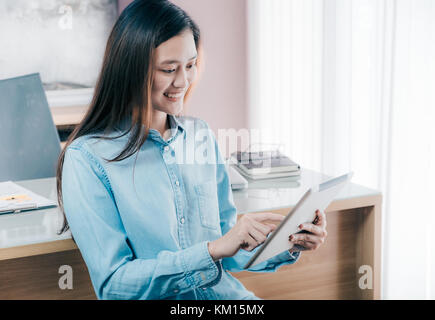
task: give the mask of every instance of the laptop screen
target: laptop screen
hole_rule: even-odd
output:
[[[31,74],[24,76],[4,80],[0,80],[0,182],[10,180],[15,181],[51,177],[55,176],[57,160],[61,150],[59,137],[53,120],[39,74]]]

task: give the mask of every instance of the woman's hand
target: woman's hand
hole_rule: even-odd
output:
[[[289,237],[289,239],[295,246],[290,249],[289,252],[294,252],[308,250],[316,250],[319,246],[325,242],[327,234],[326,227],[326,217],[324,212],[317,210],[316,213],[316,217],[313,223],[304,223],[299,226],[299,230],[304,232],[294,234]]]
[[[250,213],[242,215],[238,220],[234,227],[223,236],[218,239],[208,243],[208,247],[210,254],[214,261],[218,260],[224,257],[229,257],[235,255],[241,248],[246,250],[251,251],[266,240],[268,234],[276,229],[276,225],[265,221],[272,221],[281,222],[285,217],[282,215],[275,213],[267,212],[265,213]]]

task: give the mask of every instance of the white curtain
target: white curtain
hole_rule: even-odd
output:
[[[247,0],[249,44],[249,127],[261,129],[261,143],[281,143],[286,153],[304,167],[314,169],[330,175],[337,175],[351,170],[355,172],[353,182],[382,191],[383,196],[382,299],[435,299],[435,209],[432,200],[435,194],[435,0]]]

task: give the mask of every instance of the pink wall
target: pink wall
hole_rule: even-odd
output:
[[[206,120],[217,135],[217,129],[226,128],[232,128],[236,129],[247,128],[247,57],[246,0],[172,0],[172,2],[184,9],[195,21],[200,26],[204,48],[204,58],[203,69],[200,79],[190,100],[186,106],[187,114]],[[130,0],[120,0],[119,5],[122,10],[130,2]]]

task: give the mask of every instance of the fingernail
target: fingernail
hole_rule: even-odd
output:
[[[303,225],[302,224],[298,226],[299,231],[301,228],[302,230]]]

